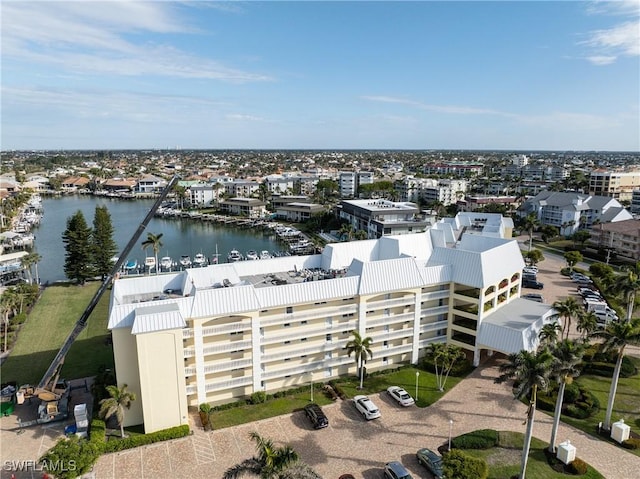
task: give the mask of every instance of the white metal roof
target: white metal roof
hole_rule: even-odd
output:
[[[535,302],[522,298],[516,298],[488,315],[480,324],[476,343],[478,347],[493,350],[507,354],[516,353],[522,350],[535,351],[539,343],[538,335],[543,325],[556,320],[555,310],[549,305]]]
[[[134,314],[135,318],[133,322],[132,330],[132,334],[139,334],[174,329],[180,329],[185,327],[186,323],[177,304],[173,303],[167,303],[163,304],[136,308]]]
[[[352,270],[358,274],[360,279],[359,284],[358,293],[363,295],[396,290],[417,288],[423,286],[422,277],[417,267],[415,258],[398,258],[398,259],[370,262],[362,262],[355,259],[348,274],[351,274]]]
[[[255,290],[256,298],[262,309],[266,309],[280,305],[291,305],[304,303],[324,301],[334,298],[343,298],[356,296],[357,292],[359,277],[344,277],[328,280],[316,281],[261,288]]]

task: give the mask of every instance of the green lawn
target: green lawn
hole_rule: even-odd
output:
[[[612,423],[622,418],[636,432],[640,432],[640,374],[632,377],[619,379],[613,410]],[[599,376],[585,375],[577,378],[576,382],[590,390],[598,398],[601,407],[599,412],[591,417],[583,420],[562,416],[563,421],[592,435],[596,435],[596,430],[599,422],[604,421],[611,379]],[[640,358],[630,357],[636,366],[640,371]],[[640,450],[628,450],[629,452],[640,456]]]
[[[500,479],[509,478],[520,473],[521,454],[524,438],[522,433],[506,431],[500,431],[499,443],[497,447],[484,450],[477,450],[465,449],[464,451],[470,455],[483,458],[488,462],[490,470],[488,479]],[[571,477],[565,474],[554,471],[547,462],[544,450],[549,445],[545,442],[534,437],[531,443],[531,448],[526,473],[528,479],[556,479]],[[604,477],[589,465],[588,473],[579,477],[585,479],[595,479]]]
[[[89,283],[84,286],[66,285],[58,285],[47,287],[29,315],[19,333],[17,341],[10,356],[1,367],[2,382],[15,381],[19,384],[38,384],[64,341],[98,289],[100,283]],[[107,323],[109,292],[106,291],[90,317],[87,326],[77,339],[67,355],[60,377],[70,379],[95,375],[101,365],[113,367],[113,355],[111,346],[105,344],[108,337]]]
[[[464,378],[460,377],[449,377],[445,386],[445,391],[443,392],[438,391],[436,384],[436,377],[433,373],[412,367],[408,367],[390,373],[370,376],[365,378],[362,391],[356,388],[359,386],[359,379],[353,376],[338,380],[338,384],[349,397],[352,397],[359,394],[374,394],[384,391],[390,386],[402,386],[415,400],[416,390],[416,372],[420,373],[418,380],[418,399],[416,403],[417,407],[425,407],[431,405],[443,396],[446,391],[454,386]]]

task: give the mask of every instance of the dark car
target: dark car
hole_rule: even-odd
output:
[[[524,278],[522,282],[522,286],[525,288],[539,289],[543,289],[544,285],[544,284],[536,280],[528,279]]]
[[[328,419],[320,407],[316,403],[312,403],[305,406],[304,410],[306,415],[309,419],[315,429],[319,429],[323,428],[328,427],[329,423]]]
[[[397,461],[393,461],[385,464],[384,473],[384,477],[387,479],[412,479],[411,475],[401,463]]]
[[[542,295],[535,293],[527,293],[529,294],[524,294],[520,297],[530,300],[542,303],[544,302]]]
[[[435,479],[444,479],[443,471],[442,458],[438,454],[431,450],[426,448],[424,448],[417,451],[416,456],[419,464],[423,465],[431,472]]]

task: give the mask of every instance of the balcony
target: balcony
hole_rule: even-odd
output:
[[[453,331],[451,340],[455,341],[471,346],[475,346],[475,342],[476,338],[474,336],[461,332],[457,331]]]
[[[208,346],[203,347],[203,354],[206,355],[214,354],[231,351],[247,349],[251,348],[253,342],[249,341],[239,341],[227,342],[214,345]],[[186,358],[195,356],[195,348],[193,347],[184,349],[183,357]]]
[[[307,326],[305,327],[279,328],[277,332],[268,333],[262,336],[260,343],[264,345],[271,344],[288,340],[298,340],[302,338],[310,338],[316,336],[324,336],[328,333],[334,333],[345,330],[352,331],[357,328],[357,321],[348,321],[350,322],[338,323],[333,323],[329,326],[325,324],[321,326],[311,328]],[[290,331],[288,334],[276,334],[278,333]]]
[[[457,305],[453,307],[454,313],[456,310],[476,316],[478,313],[478,308],[477,304],[472,304],[474,305]]]
[[[471,289],[467,289],[457,290],[453,293],[469,297],[476,299],[478,298],[480,294],[480,290],[477,288],[473,288]]]
[[[461,327],[475,332],[477,329],[477,321],[475,320],[470,319],[454,315],[453,324],[453,325]]]
[[[367,327],[374,327],[382,325],[389,325],[407,321],[413,321],[415,316],[416,315],[412,312],[406,313],[384,316],[380,318],[372,319],[371,320],[367,319],[366,324]]]
[[[252,359],[242,359],[240,360],[228,361],[226,360],[220,361],[215,364],[205,364],[204,369],[204,374],[209,374],[219,372],[228,371],[234,369],[244,368],[252,366]],[[197,374],[197,370],[196,366],[185,367],[185,376],[193,376]]]
[[[336,307],[327,307],[325,308],[319,307],[315,309],[304,312],[282,313],[273,315],[273,317],[265,316],[260,320],[261,326],[267,326],[283,324],[288,322],[339,316],[346,314],[357,313],[358,308],[358,304],[352,304],[348,305],[343,305]]]
[[[211,326],[202,328],[202,336],[204,337],[230,333],[233,332],[247,331],[251,329],[251,320],[246,320],[224,325],[216,326]],[[186,339],[194,337],[194,329],[190,329],[183,330],[183,338]]]
[[[446,290],[442,290],[422,293],[420,297],[421,301],[425,301],[432,300],[448,298],[450,294],[448,287]]]
[[[383,309],[395,307],[400,306],[410,306],[414,305],[416,300],[415,296],[406,296],[402,298],[389,299],[376,301],[371,301],[366,303],[366,309]]]
[[[420,311],[420,314],[422,318],[435,315],[446,314],[449,312],[449,305],[442,305],[444,306],[440,306],[429,308],[425,308]]]

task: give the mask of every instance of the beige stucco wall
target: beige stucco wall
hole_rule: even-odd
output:
[[[135,339],[137,347],[140,376],[141,401],[143,405],[143,414],[145,433],[148,433],[188,423],[187,403],[182,340],[182,329],[135,335]]]
[[[116,376],[118,388],[127,383],[128,390],[136,394],[137,400],[132,402],[130,410],[125,413],[124,426],[138,425],[143,423],[143,406],[141,398],[140,383],[140,376],[138,366],[138,355],[135,337],[131,333],[131,328],[117,328],[112,330],[112,334]]]

